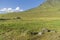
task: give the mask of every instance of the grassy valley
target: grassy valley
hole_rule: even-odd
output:
[[[16,12],[4,14],[0,14],[0,40],[60,40],[60,9],[59,5],[60,7],[59,3],[60,1],[58,0],[54,0],[50,1],[52,0],[48,0],[39,6],[35,8],[22,12]],[[43,32],[42,34],[38,34],[42,32]],[[45,28],[44,32],[43,29],[43,28]],[[58,3],[57,4],[57,2],[58,2]],[[53,6],[52,7],[52,5],[53,5]],[[46,30],[48,31],[45,31]],[[54,31],[51,31],[52,30]]]

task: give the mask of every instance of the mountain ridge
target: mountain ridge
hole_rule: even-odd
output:
[[[52,7],[60,7],[60,0],[47,0],[41,5],[48,6],[49,8]]]

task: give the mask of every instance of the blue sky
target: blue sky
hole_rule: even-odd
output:
[[[0,9],[3,8],[14,8],[19,7],[24,10],[30,9],[36,7],[45,1],[43,0],[0,0]]]

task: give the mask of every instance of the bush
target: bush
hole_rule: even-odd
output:
[[[21,17],[16,17],[13,19],[21,19]]]

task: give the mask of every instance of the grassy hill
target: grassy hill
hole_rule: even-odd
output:
[[[13,12],[14,13],[0,14],[0,40],[60,40],[60,6],[59,3],[60,3],[60,0],[48,0],[42,4],[35,8],[23,12]],[[45,28],[48,29],[47,31],[49,32],[46,32],[44,31],[44,33],[42,35],[37,34],[35,35],[35,33],[38,33],[42,31],[43,28]],[[50,32],[52,30],[56,31],[56,32]],[[50,31],[48,31],[49,29]]]

